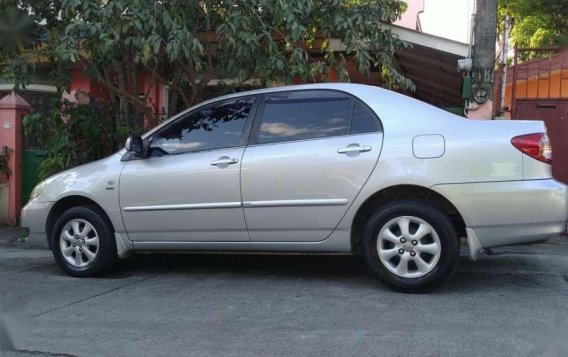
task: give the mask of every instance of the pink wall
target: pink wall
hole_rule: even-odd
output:
[[[65,94],[64,97],[75,102],[76,96],[79,93],[80,101],[89,99],[81,96],[81,93],[88,93],[98,100],[104,101],[109,100],[110,95],[108,90],[104,86],[93,81],[90,76],[82,72],[80,62],[76,67],[72,69],[72,82],[69,89],[69,93]],[[164,85],[156,81],[151,84],[150,76],[143,72],[138,73],[138,84],[140,95],[141,95],[149,91],[149,95],[147,101],[148,107],[155,111],[162,112],[164,105]]]
[[[408,6],[407,11],[402,15],[401,19],[395,22],[395,26],[396,25],[408,28],[413,30],[417,30],[418,17],[419,13],[424,11],[424,0],[405,0]]]
[[[109,100],[108,92],[101,86],[92,81],[89,75],[85,74],[80,68],[81,64],[79,64],[71,70],[72,76],[72,81],[69,88],[69,91],[62,96],[64,98],[74,102],[85,103],[89,101],[89,98],[87,94],[89,94],[98,100],[105,101]]]
[[[467,117],[471,119],[485,120],[489,120],[493,118],[493,102],[494,101],[490,100],[485,103],[480,105],[475,109],[471,109],[467,111]]]
[[[151,75],[147,75],[141,72],[138,76],[138,81],[141,94],[142,93],[149,93],[148,97],[146,101],[148,107],[152,109],[153,112],[161,113],[165,111],[164,85],[156,80],[152,83],[151,79]]]
[[[21,136],[21,121],[22,117],[30,113],[31,106],[22,98],[16,94],[12,93],[0,99],[0,148],[7,146],[9,158],[9,165],[11,173],[8,180],[8,223],[13,225],[17,224],[17,219],[19,216],[21,208],[21,161],[22,149]]]

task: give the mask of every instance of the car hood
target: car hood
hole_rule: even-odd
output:
[[[108,157],[63,171],[50,177],[45,180],[45,187],[43,191],[36,200],[40,202],[47,202],[56,201],[62,197],[74,194],[89,197],[97,195],[100,190],[110,186],[113,187],[117,182],[124,163],[120,161],[121,155],[116,153]]]

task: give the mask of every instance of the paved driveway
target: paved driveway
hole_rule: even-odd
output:
[[[26,313],[31,317],[26,341],[17,342],[19,351],[6,352],[7,355],[66,355],[89,356],[102,355],[157,356],[193,355],[200,356],[224,355],[241,356],[293,355],[328,356],[343,355],[418,356],[524,356],[541,355],[560,341],[568,342],[568,238],[557,238],[545,244],[501,249],[475,263],[463,259],[457,274],[439,290],[427,295],[409,295],[392,292],[370,277],[354,258],[348,256],[205,255],[138,255],[122,263],[117,272],[105,278],[89,279],[73,279],[58,271],[49,251],[28,249],[17,240],[20,234],[0,229],[0,290],[5,297],[8,292],[25,302]]]

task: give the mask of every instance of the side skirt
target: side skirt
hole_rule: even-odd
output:
[[[325,253],[336,252],[345,253],[351,253],[350,245],[346,244],[345,247],[340,247],[335,244],[329,244],[328,239],[320,242],[133,242],[133,246],[134,250],[158,251],[240,251],[263,252],[280,252]]]

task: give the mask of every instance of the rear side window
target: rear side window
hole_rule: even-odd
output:
[[[382,131],[379,127],[378,121],[362,103],[355,101],[354,103],[351,123],[350,134],[358,134],[375,132]]]
[[[362,104],[345,94],[339,92],[323,91],[302,91],[270,94],[265,102],[260,124],[258,142],[260,144],[315,139],[345,135],[380,131],[377,121]]]

